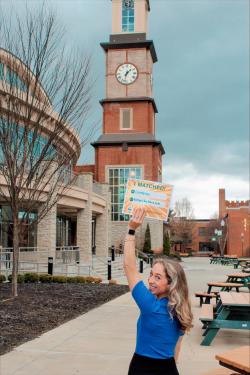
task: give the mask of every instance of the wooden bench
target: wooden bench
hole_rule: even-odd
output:
[[[189,257],[189,253],[180,253],[179,255],[182,257]]]
[[[201,308],[201,311],[200,318],[199,318],[202,322],[207,321],[212,321],[214,318],[213,305],[209,304],[203,304]]]
[[[237,375],[240,373],[237,373],[232,370],[224,368],[218,368],[211,370],[205,373],[200,374],[202,375]]]
[[[235,373],[246,374],[250,374],[249,350],[249,345],[239,347],[222,354],[217,354],[215,357],[219,362],[220,365],[223,366],[228,369],[232,369],[230,370]]]
[[[213,298],[217,298],[218,294],[218,292],[211,293],[201,292],[197,292],[196,294],[195,292],[195,297],[201,298],[200,299],[200,305],[201,307],[203,303],[207,304],[210,303],[211,299]]]

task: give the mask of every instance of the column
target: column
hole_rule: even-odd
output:
[[[55,260],[56,250],[56,227],[57,209],[57,205],[55,204],[38,223],[37,228],[37,246],[39,251],[40,249],[42,255],[43,254],[47,256],[45,257],[53,257],[54,261]],[[39,217],[39,212],[43,212],[43,207],[42,204],[38,210],[38,215]],[[47,248],[48,249],[47,254],[45,248]]]
[[[111,196],[109,190],[109,185],[107,184],[103,184],[99,185],[101,188],[101,192],[106,201],[106,206],[103,213],[96,216],[96,255],[99,256],[108,256],[108,249],[110,245],[111,247],[111,217],[110,212]]]
[[[84,209],[80,209],[77,214],[77,246],[79,246],[80,252],[80,264],[85,263],[90,263],[92,258],[91,239],[91,232],[92,210],[92,202],[93,180],[93,173],[85,173],[79,176],[78,175],[78,180],[79,186],[83,188],[84,190],[88,192],[88,200],[86,201],[86,205]]]

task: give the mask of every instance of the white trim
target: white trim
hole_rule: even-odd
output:
[[[232,210],[245,209],[243,208],[248,209],[249,209],[249,206],[239,206],[237,207],[226,207],[227,210]]]

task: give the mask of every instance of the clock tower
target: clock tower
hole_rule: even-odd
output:
[[[160,141],[155,139],[155,120],[157,109],[153,96],[153,64],[158,61],[153,41],[147,39],[148,27],[148,15],[150,11],[150,5],[149,0],[112,0],[112,33],[108,42],[101,43],[106,59],[106,88],[105,98],[100,101],[103,108],[103,125],[102,134],[97,141],[92,144],[95,149],[95,180],[102,183],[109,183],[111,192],[112,245],[118,243],[124,235],[124,226],[129,217],[122,213],[122,209],[127,179],[131,177],[155,181],[161,181],[162,171],[162,157],[164,149]],[[159,231],[154,229],[155,241],[151,234],[152,248],[159,248],[162,244],[162,235],[159,240]]]

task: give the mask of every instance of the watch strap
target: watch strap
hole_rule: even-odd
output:
[[[131,229],[129,229],[128,232],[129,235],[135,235],[135,230]]]

